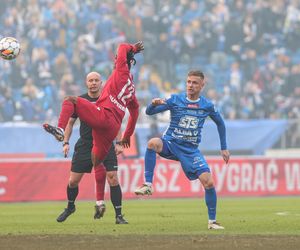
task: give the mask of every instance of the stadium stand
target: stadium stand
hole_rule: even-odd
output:
[[[0,36],[15,36],[21,42],[22,52],[16,61],[0,60],[0,122],[17,122],[21,121],[32,122],[56,122],[60,102],[65,95],[79,95],[84,91],[83,78],[90,70],[96,70],[108,77],[112,65],[116,44],[125,40],[131,42],[138,40],[144,40],[146,49],[144,55],[137,58],[140,62],[133,73],[137,83],[137,95],[140,99],[142,111],[153,96],[163,97],[183,89],[187,71],[191,68],[201,68],[207,76],[206,94],[212,98],[227,120],[272,119],[300,119],[300,89],[299,85],[300,73],[300,7],[298,1],[232,0],[199,0],[187,1],[183,0],[163,1],[148,0],[144,1],[120,0],[86,1],[72,0],[30,0],[26,1],[8,0],[2,3],[0,9],[0,27],[3,32]],[[140,123],[149,122],[148,118],[140,115]],[[299,146],[300,142],[296,140],[292,146]],[[300,131],[297,127],[288,133]]]

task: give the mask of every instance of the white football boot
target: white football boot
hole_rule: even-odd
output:
[[[148,184],[144,184],[142,185],[135,190],[135,194],[138,195],[151,195],[153,194],[153,190],[152,186],[146,185]]]
[[[208,225],[208,229],[219,230],[221,230],[226,229],[217,222],[215,221],[213,222],[209,222]]]

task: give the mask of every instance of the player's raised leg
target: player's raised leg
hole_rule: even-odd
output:
[[[64,130],[66,127],[68,123],[69,119],[74,112],[75,110],[75,106],[77,102],[77,98],[79,97],[73,96],[68,96],[67,98],[66,96],[62,104],[62,108],[60,113],[58,122],[58,126],[53,126],[47,123],[43,124],[43,126],[46,131],[47,132],[51,134],[59,141],[63,141],[64,139]]]
[[[58,127],[53,126],[47,123],[46,123],[42,125],[44,126],[42,127],[46,130],[45,131],[53,135],[58,141],[62,142],[64,139],[64,130]]]
[[[207,172],[203,172],[199,177],[199,179],[205,189],[205,200],[208,211],[208,219],[209,217],[208,224],[208,229],[213,229],[217,230],[224,229],[224,227],[219,224],[216,220],[216,216],[217,198],[216,191],[214,185],[211,173]]]
[[[112,115],[110,115],[110,112],[103,112],[104,110],[87,100],[83,98],[75,96],[69,96],[64,99],[62,104],[62,108],[60,113],[57,127],[51,125],[46,123],[42,125],[46,131],[51,134],[59,141],[63,141],[64,137],[64,131],[68,123],[69,119],[75,112],[81,120],[85,122],[89,126],[93,128],[101,128],[110,127],[110,123]]]

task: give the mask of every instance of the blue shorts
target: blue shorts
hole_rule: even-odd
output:
[[[173,141],[168,141],[162,138],[161,139],[163,143],[163,147],[162,152],[158,154],[164,158],[173,160],[180,161],[183,170],[185,174],[189,180],[193,180],[198,179],[198,178],[201,174],[205,172],[209,172],[210,174],[210,169],[206,161],[198,148],[191,148],[184,145],[179,144]]]

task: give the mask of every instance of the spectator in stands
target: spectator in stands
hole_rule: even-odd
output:
[[[131,40],[142,39],[146,41],[146,46],[154,49],[145,53],[144,59],[151,74],[155,64],[160,63],[156,71],[158,81],[153,81],[148,77],[143,84],[153,85],[151,91],[159,90],[163,96],[165,89],[161,86],[170,79],[175,90],[184,80],[181,73],[190,67],[204,66],[207,74],[219,93],[228,85],[229,97],[233,98],[235,116],[227,114],[224,118],[267,118],[274,117],[273,111],[269,110],[262,115],[255,112],[250,115],[246,115],[250,107],[249,92],[245,87],[250,82],[256,82],[263,96],[267,90],[266,85],[272,82],[272,86],[280,83],[280,94],[270,93],[271,96],[279,95],[276,108],[280,106],[282,97],[291,103],[295,102],[295,91],[297,80],[296,68],[300,61],[300,22],[299,18],[300,8],[299,1],[270,1],[246,0],[230,1],[192,0],[156,1],[152,0],[142,1],[84,1],[74,0],[70,6],[63,1],[50,1],[38,0],[21,2],[13,0],[3,3],[0,10],[0,28],[3,32],[0,36],[15,36],[20,40],[22,48],[19,58],[14,62],[0,61],[0,78],[3,86],[10,86],[18,97],[26,78],[30,76],[43,97],[39,99],[42,108],[40,112],[51,112],[58,113],[57,109],[52,110],[50,103],[58,103],[61,96],[56,96],[58,90],[80,92],[84,89],[70,89],[66,83],[67,74],[73,75],[72,84],[78,86],[85,74],[95,68],[103,70],[105,74],[109,74],[114,48],[117,39]],[[286,118],[286,108],[276,110],[276,118]],[[261,98],[262,107],[268,107],[270,97]],[[16,107],[19,100],[14,97],[8,107]],[[239,64],[239,69],[234,73],[232,67],[232,63]],[[13,120],[13,115],[5,115],[5,120]],[[137,70],[135,74],[139,77],[144,71]],[[4,114],[3,104],[0,113]],[[242,112],[244,103],[248,103]],[[14,109],[6,107],[6,111]],[[219,105],[229,105],[223,102]],[[241,86],[237,89],[238,81]],[[137,91],[141,87],[137,85]],[[289,103],[284,105],[290,107]]]

